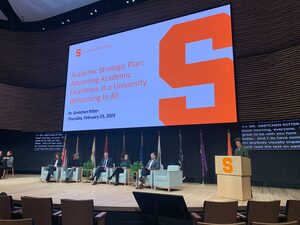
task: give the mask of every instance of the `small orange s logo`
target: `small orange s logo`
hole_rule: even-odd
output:
[[[223,159],[223,163],[222,161],[223,167],[223,172],[226,173],[232,173],[233,171],[232,158],[228,157],[224,158]]]
[[[77,49],[76,52],[76,57],[80,57],[81,55],[81,49]]]

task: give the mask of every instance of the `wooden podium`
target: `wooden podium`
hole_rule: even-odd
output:
[[[215,156],[215,169],[217,176],[217,196],[227,198],[238,200],[247,200],[251,199],[252,195],[251,190],[251,162],[250,158],[239,156]]]

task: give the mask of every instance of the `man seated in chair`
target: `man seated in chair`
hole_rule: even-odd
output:
[[[61,167],[62,165],[62,160],[60,159],[60,155],[61,154],[57,153],[55,155],[55,160],[49,165],[48,169],[48,173],[46,179],[47,182],[50,182],[51,177],[53,176],[53,172],[57,170],[56,169],[57,167]]]
[[[145,177],[148,175],[150,175],[150,170],[156,170],[160,169],[160,163],[159,158],[158,160],[155,152],[152,152],[150,156],[151,158],[148,162],[146,166],[142,169],[141,174],[139,186],[136,188],[141,189],[142,189],[145,182]]]
[[[14,157],[13,159],[12,151],[8,151],[6,157],[3,157],[2,162],[2,166],[0,168],[0,178],[4,178],[3,175],[4,170],[7,169],[11,169],[13,167],[13,163]]]
[[[120,173],[123,173],[124,171],[124,167],[128,168],[132,168],[130,167],[132,166],[129,159],[128,154],[126,154],[121,158],[121,162],[120,164],[115,170],[111,176],[107,178],[110,180],[115,176],[116,177],[116,181],[114,185],[119,185],[119,177]]]
[[[109,158],[109,154],[106,151],[104,154],[104,158],[103,158],[98,166],[95,171],[94,175],[93,175],[88,179],[93,181],[92,185],[96,185],[98,180],[100,177],[102,172],[105,172],[107,167],[112,167],[113,163],[112,164],[112,160],[113,159]]]
[[[77,154],[73,154],[72,159],[68,164],[68,168],[66,170],[66,175],[65,182],[67,182],[67,183],[71,181],[73,176],[73,174],[77,167],[80,167],[80,163],[79,158]]]

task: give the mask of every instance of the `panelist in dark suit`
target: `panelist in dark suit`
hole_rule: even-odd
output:
[[[129,159],[128,154],[126,154],[121,158],[121,162],[120,164],[115,170],[111,176],[107,178],[110,180],[115,176],[116,177],[116,181],[115,186],[118,185],[119,185],[119,177],[120,173],[123,173],[124,172],[124,168],[131,168],[132,165],[131,164]]]
[[[150,156],[151,158],[143,169],[142,169],[141,173],[140,182],[138,188],[143,188],[143,185],[145,181],[145,177],[148,175],[150,175],[150,170],[156,170],[160,169],[160,162],[158,158],[157,160],[157,156],[155,152],[152,152]]]
[[[249,155],[248,151],[244,145],[243,146],[242,139],[239,137],[238,136],[235,140],[236,146],[237,146],[234,152],[235,157],[236,156],[240,156],[249,157]]]
[[[98,180],[101,175],[101,173],[106,171],[106,169],[112,167],[113,165],[112,160],[113,159],[109,158],[109,154],[106,152],[104,154],[104,158],[103,158],[98,166],[95,171],[94,176],[93,174],[90,178],[90,180],[94,180],[93,181],[92,185],[96,185]]]
[[[69,182],[72,179],[74,171],[76,170],[76,168],[81,166],[80,163],[79,158],[77,154],[73,154],[72,159],[68,164],[68,168],[66,170],[66,177],[65,182]]]
[[[49,182],[52,175],[53,177],[53,172],[57,170],[56,169],[57,167],[61,167],[62,165],[62,160],[60,159],[60,155],[61,154],[57,153],[55,155],[55,160],[49,165],[48,169],[48,173],[46,179],[47,182]]]

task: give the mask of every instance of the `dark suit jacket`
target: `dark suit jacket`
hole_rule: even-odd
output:
[[[61,167],[62,165],[62,161],[63,160],[59,159],[57,165],[57,167]],[[51,165],[54,166],[55,165],[56,159],[52,161]]]
[[[113,163],[111,158],[108,158],[108,160],[106,166],[107,167],[113,167]],[[99,165],[97,166],[100,167],[104,167],[104,163],[105,159],[102,159]]]
[[[151,166],[150,170],[156,170],[160,169],[160,163],[159,159],[155,159]],[[151,161],[150,159],[145,167],[148,169]]]
[[[73,160],[73,159],[68,163],[68,167],[80,167],[80,161],[78,160]]]

